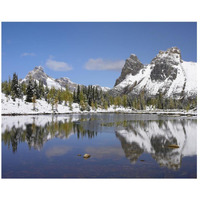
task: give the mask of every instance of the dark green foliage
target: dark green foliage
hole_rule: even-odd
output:
[[[28,83],[26,91],[26,101],[28,102],[32,102],[32,100],[34,93],[34,88],[31,77],[30,76]]]
[[[8,83],[7,81],[2,82],[2,91],[6,96],[11,95],[11,81],[10,79]]]
[[[45,90],[44,89],[44,85],[42,81],[39,81],[38,92],[39,92],[39,96],[40,100],[42,98],[44,98]]]
[[[74,102],[80,103],[80,86],[79,84],[77,90],[76,101]]]
[[[19,87],[18,77],[16,73],[15,74],[14,72],[13,77],[11,84],[11,94],[14,101],[15,99],[16,98],[20,98],[21,96],[20,85]]]

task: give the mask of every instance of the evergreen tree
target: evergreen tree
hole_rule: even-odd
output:
[[[32,100],[34,93],[33,88],[34,90],[31,77],[29,77],[28,83],[26,91],[26,101],[28,102],[32,102]]]
[[[106,111],[108,108],[108,103],[104,98],[103,103],[103,107]]]
[[[76,91],[74,89],[73,94],[73,102],[76,103],[77,101],[76,95]]]
[[[49,93],[47,95],[47,102],[51,104],[52,108],[53,111],[54,109],[54,104],[55,106],[58,101],[57,99],[56,101],[57,92],[55,88],[53,86],[49,91]]]
[[[5,81],[3,82],[2,83],[2,91],[6,96],[10,95],[9,86],[8,88],[8,83],[9,82]]]
[[[36,99],[39,99],[40,97],[38,84],[37,83],[35,79],[33,87],[33,95],[37,96],[36,97]]]
[[[11,89],[12,81],[9,75],[8,89],[9,94],[8,95],[12,94],[11,93]]]
[[[140,94],[139,95],[139,99],[140,109],[143,110],[146,108],[146,104],[145,95],[145,90],[141,90]]]
[[[123,95],[122,99],[122,103],[123,107],[125,107],[126,108],[128,103],[127,100],[127,95]]]
[[[94,100],[97,104],[99,100],[99,92],[97,87],[95,87],[94,91],[95,89],[94,96]]]
[[[27,87],[25,82],[22,82],[21,86],[21,90],[23,95],[26,95],[26,91]]]
[[[54,102],[55,106],[57,112],[58,110],[58,97],[57,95],[54,99]]]
[[[81,90],[79,94],[80,106],[81,111],[85,110],[86,108],[85,95],[84,97],[83,90]]]
[[[71,112],[73,109],[72,105],[73,101],[73,97],[74,96],[70,95],[69,100],[69,105]]]
[[[170,97],[169,103],[169,107],[170,109],[174,109],[175,107],[174,100],[171,98]]]
[[[135,109],[137,109],[137,99],[135,97],[132,103],[132,107]]]
[[[42,82],[40,79],[38,88],[39,96],[40,99],[44,97],[44,90],[45,92],[44,87],[43,80]]]
[[[80,103],[80,85],[78,85],[77,90],[77,98],[76,96],[77,103]]]
[[[94,111],[95,109],[95,105],[93,100],[91,103],[91,106]]]
[[[158,96],[157,97],[157,108],[162,109],[163,109],[164,105],[163,107],[163,96],[162,92],[159,92]]]
[[[118,96],[116,98],[116,103],[118,107],[121,105],[121,98],[122,97]]]
[[[15,98],[19,98],[20,96],[20,89],[18,79],[18,77],[16,73],[15,74],[14,72],[12,81],[11,86],[11,91],[12,97],[15,101]]]

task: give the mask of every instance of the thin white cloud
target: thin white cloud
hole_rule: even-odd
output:
[[[35,56],[37,54],[33,53],[30,53],[26,52],[21,54],[22,57],[27,56]]]
[[[119,71],[123,68],[125,61],[123,60],[114,61],[104,60],[100,58],[96,59],[89,59],[85,66],[85,69],[90,70],[106,70]]]
[[[65,62],[58,61],[54,60],[51,58],[49,58],[46,62],[46,66],[51,69],[55,71],[67,71],[72,70],[72,67]]]

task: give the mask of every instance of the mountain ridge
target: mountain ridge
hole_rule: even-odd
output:
[[[131,54],[130,58],[127,59],[123,68],[120,76],[117,80],[113,88],[108,92],[114,96],[121,95],[125,94],[131,96],[135,96],[140,95],[141,91],[145,91],[146,95],[150,97],[155,96],[161,92],[165,98],[172,97],[178,99],[186,97],[187,98],[196,98],[197,94],[197,78],[196,80],[197,64],[194,62],[187,62],[182,60],[180,48],[179,50],[176,46],[163,51],[159,51],[155,58],[152,59],[151,63],[147,65],[143,65],[139,60],[136,55]]]
[[[44,85],[49,87],[50,88],[54,87],[56,89],[63,89],[63,91],[66,87],[66,85],[71,92],[72,92],[77,89],[78,85],[83,86],[83,85],[72,82],[68,77],[63,77],[55,79],[51,77],[45,73],[43,67],[41,66],[36,66],[32,71],[28,72],[28,74],[26,76],[21,82],[26,82],[27,84],[30,77],[33,78],[31,79],[38,81],[36,82],[42,81]],[[111,88],[106,87],[102,87],[98,85],[93,85],[96,86],[99,90],[102,89],[103,91],[107,91]]]
[[[98,85],[93,85],[95,86],[112,96],[116,96],[127,95],[133,98],[134,97],[139,95],[143,90],[146,96],[153,97],[157,95],[161,92],[164,98],[173,98],[177,99],[188,98],[192,99],[196,98],[197,94],[197,63],[193,62],[187,62],[182,60],[181,51],[176,47],[172,47],[164,51],[159,51],[157,55],[151,60],[150,64],[144,65],[138,58],[135,54],[131,54],[129,58],[127,58],[125,63],[122,69],[121,74],[116,80],[114,87],[111,89],[107,87],[102,87]],[[22,81],[27,83],[30,76],[35,80],[39,81],[40,80],[45,84],[43,85],[50,87],[54,87],[57,89],[63,89],[67,86],[71,92],[77,89],[79,84],[72,82],[68,77],[63,77],[55,79],[46,74],[41,66],[37,66],[31,71],[30,71]]]

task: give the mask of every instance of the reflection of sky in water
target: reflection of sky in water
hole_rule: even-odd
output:
[[[67,154],[71,149],[71,147],[65,146],[55,146],[49,149],[47,149],[45,153],[47,157],[61,156]]]
[[[73,114],[54,117],[50,116],[24,116],[2,117],[2,157],[3,177],[64,177],[166,177],[196,177],[196,154],[197,120],[194,118],[189,118],[163,117],[155,115],[101,114],[93,114],[85,115]],[[91,158],[86,161],[81,157],[86,153],[91,154]],[[167,147],[171,144],[176,144],[180,147],[176,149]],[[27,174],[27,166],[31,170]],[[84,169],[89,171],[83,173]],[[145,169],[145,173],[141,172]],[[44,169],[40,168],[42,165]],[[35,174],[37,170],[38,174]],[[81,156],[76,155],[81,154]]]
[[[86,147],[85,151],[92,155],[93,157],[98,158],[109,158],[120,157],[124,157],[124,153],[122,149],[118,147],[102,146],[104,147]]]

